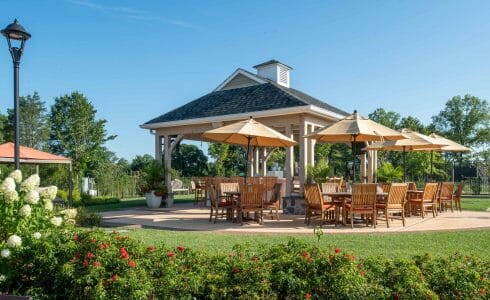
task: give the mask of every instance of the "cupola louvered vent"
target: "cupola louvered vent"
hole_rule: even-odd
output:
[[[288,87],[290,86],[290,71],[292,68],[276,60],[271,60],[253,67],[257,70],[257,75],[271,80],[283,86]]]

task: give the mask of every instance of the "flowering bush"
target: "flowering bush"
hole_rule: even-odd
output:
[[[60,231],[72,226],[76,211],[69,210],[65,211],[54,211],[52,201],[56,195],[56,187],[39,188],[40,179],[38,175],[31,175],[22,182],[22,174],[19,170],[15,170],[0,184],[0,218],[1,222],[0,231],[0,283],[1,291],[22,290],[23,286],[28,286],[30,281],[36,281],[35,272],[42,276],[44,269],[38,268],[33,262],[38,260],[39,254],[45,253],[50,247],[46,244],[52,244],[53,236],[58,235]]]

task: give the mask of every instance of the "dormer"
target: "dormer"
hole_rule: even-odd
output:
[[[290,71],[292,68],[276,60],[269,60],[269,61],[259,64],[253,67],[257,70],[257,75],[271,80],[280,85],[284,86],[288,88],[290,87]]]

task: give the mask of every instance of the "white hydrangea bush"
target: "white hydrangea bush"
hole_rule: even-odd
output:
[[[57,194],[57,186],[40,187],[40,177],[36,174],[30,176],[23,180],[23,173],[19,170],[15,170],[8,175],[0,184],[0,277],[4,281],[8,280],[10,270],[8,268],[9,262],[15,259],[17,253],[29,248],[35,243],[43,243],[43,240],[51,236],[55,231],[60,232],[74,226],[77,212],[76,209],[66,209],[64,210],[54,209],[53,202]]]

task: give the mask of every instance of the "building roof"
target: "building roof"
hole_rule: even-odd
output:
[[[292,70],[293,68],[283,63],[281,63],[281,62],[274,59],[270,60],[260,64],[254,66],[253,68],[257,69],[258,68],[266,65],[275,64],[280,64]]]
[[[164,114],[145,123],[150,124],[217,116],[253,112],[312,105],[322,108],[341,115],[349,115],[341,110],[319,100],[295,89],[283,87],[268,80],[269,82],[246,87],[231,89],[214,91],[171,111]]]
[[[20,146],[20,153],[19,157],[21,162],[26,163],[68,163],[66,164],[72,163],[70,159],[65,157],[56,155],[38,150],[28,147]],[[11,142],[7,142],[7,143],[0,145],[0,162],[12,162],[14,159],[14,144]]]

